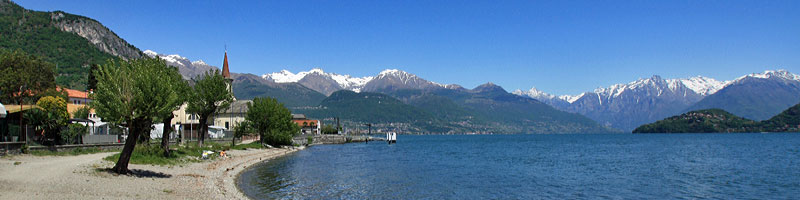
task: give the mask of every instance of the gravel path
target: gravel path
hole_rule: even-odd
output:
[[[102,153],[74,156],[35,156],[27,155],[9,156],[0,158],[0,199],[247,199],[238,189],[235,185],[235,178],[243,169],[254,164],[296,151],[302,148],[278,148],[274,149],[244,150],[233,150],[228,152],[230,158],[176,166],[130,165],[133,175],[117,175],[107,171],[115,164],[102,159],[115,153]]]

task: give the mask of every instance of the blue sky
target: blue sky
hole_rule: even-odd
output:
[[[770,69],[784,69],[800,74],[800,1],[533,1],[178,1],[16,0],[23,7],[43,11],[61,10],[97,19],[127,41],[143,50],[150,49],[160,53],[179,54],[193,60],[201,60],[220,67],[225,44],[228,50],[231,70],[259,75],[284,69],[296,72],[318,67],[330,72],[360,76],[374,75],[384,69],[395,68],[410,72],[435,82],[459,84],[471,88],[486,82],[494,82],[509,91],[516,89],[526,90],[533,86],[551,94],[575,94],[618,83],[625,83],[658,74],[665,78],[682,78],[699,75],[725,80]]]

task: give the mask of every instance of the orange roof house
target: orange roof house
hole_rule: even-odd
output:
[[[292,121],[296,123],[298,126],[303,127],[316,127],[319,122],[318,120],[302,119],[293,119]]]
[[[86,92],[72,89],[60,87],[58,87],[58,90],[61,91],[66,91],[68,95],[69,98],[74,98],[89,99],[89,92]]]

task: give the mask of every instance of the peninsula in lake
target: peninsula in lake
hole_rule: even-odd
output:
[[[721,109],[708,109],[693,111],[676,116],[671,117],[652,123],[643,125],[635,129],[632,133],[746,133],[769,132],[797,132],[800,128],[800,104],[798,104],[767,120],[760,121],[756,121],[740,117]]]

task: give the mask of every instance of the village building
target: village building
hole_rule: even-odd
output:
[[[321,134],[321,124],[319,120],[315,120],[309,119],[303,114],[292,114],[292,121],[296,123],[301,129],[301,134],[317,134],[317,135]]]
[[[85,105],[91,102],[92,100],[89,96],[90,93],[91,95],[91,91],[88,92],[66,88],[60,87],[58,87],[57,90],[66,92],[68,96],[67,100],[68,104],[81,105]]]
[[[209,126],[209,138],[213,138],[232,137],[235,126],[241,122],[245,121],[245,117],[248,110],[248,106],[253,100],[237,100],[234,95],[234,100],[228,109],[222,111],[210,117],[207,122]],[[190,139],[197,138],[200,127],[199,115],[186,112],[187,105],[185,104],[177,110],[173,112],[174,116],[172,123],[174,124],[176,130],[180,130],[181,137]],[[298,115],[294,114],[299,117],[292,120],[301,127],[301,134],[320,134],[320,124],[319,120],[314,120],[308,119],[302,114]],[[227,55],[225,51],[222,69],[222,75],[226,80],[228,90],[233,94],[233,79],[231,75]],[[178,137],[174,133],[172,137]]]
[[[233,101],[228,109],[223,110],[210,117],[207,122],[209,126],[209,138],[214,138],[231,137],[233,134],[233,130],[237,124],[245,120],[245,116],[248,110],[248,104],[253,101],[249,100],[237,100],[234,95]],[[198,132],[200,128],[199,115],[186,112],[187,104],[184,104],[177,110],[173,112],[174,115],[173,122],[177,128],[174,130],[180,130],[183,138],[193,139],[199,137]],[[225,51],[222,70],[222,75],[225,79],[228,90],[233,94],[233,79],[230,72],[227,55]]]

